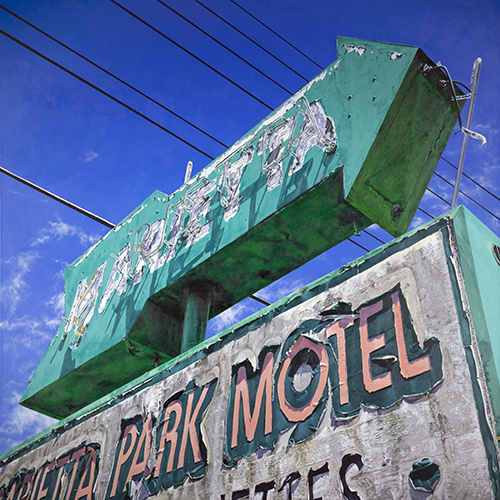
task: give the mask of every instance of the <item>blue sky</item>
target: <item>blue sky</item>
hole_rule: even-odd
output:
[[[186,163],[192,161],[196,173],[209,163],[208,158],[0,34],[0,165],[116,224],[156,189],[172,194],[183,182]],[[335,61],[337,35],[419,46],[434,61],[447,65],[453,79],[469,84],[472,65],[477,56],[483,59],[472,129],[488,137],[485,145],[470,139],[464,171],[476,181],[500,198],[500,1],[356,1],[241,0],[237,2],[323,67]],[[46,428],[53,420],[19,406],[18,401],[60,323],[63,312],[63,269],[107,232],[106,228],[0,173],[1,208],[0,274],[1,284],[0,333],[0,454]],[[1,4],[189,120],[229,146],[269,113],[267,108],[138,21],[110,0],[54,0],[48,1],[2,0]],[[119,0],[122,4],[274,108],[280,105],[289,94],[198,31],[155,0]],[[215,157],[223,152],[225,148],[5,12],[0,10],[0,28],[63,65]],[[193,0],[167,0],[168,4],[294,93],[306,82]],[[206,5],[309,80],[321,69],[278,38],[229,0],[203,0]],[[364,251],[348,240],[257,294],[271,302],[362,255]],[[500,236],[500,201],[465,178],[461,188],[494,215],[462,196],[458,199]],[[249,298],[209,322],[209,336],[257,310],[260,306]],[[427,191],[420,207],[436,217],[450,207]],[[463,136],[459,134],[451,138],[442,157],[457,165]],[[447,201],[451,201],[452,189],[436,175],[429,186]],[[454,183],[455,169],[442,160],[436,169],[439,174]],[[380,244],[364,232],[356,241],[371,250]],[[393,238],[375,226],[370,231],[385,242]],[[412,228],[430,219],[421,212],[417,212]]]

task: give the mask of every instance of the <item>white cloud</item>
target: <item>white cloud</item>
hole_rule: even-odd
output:
[[[249,306],[243,303],[238,303],[220,314],[211,320],[210,323],[209,328],[211,335],[218,333],[228,327],[235,324],[239,321],[243,319],[253,312]]]
[[[11,313],[15,312],[18,304],[21,299],[30,293],[30,288],[24,278],[30,271],[36,260],[40,258],[38,251],[27,251],[29,252],[24,252],[5,261],[10,266],[11,274],[10,278],[3,283],[1,288],[2,298],[2,304],[6,305]]]
[[[475,128],[482,131],[483,135],[487,133],[491,135],[495,135],[499,133],[500,131],[498,128],[494,128],[489,124],[485,124],[479,123],[474,125]]]
[[[61,322],[61,319],[65,312],[65,292],[60,292],[49,299],[45,304],[48,307],[53,310],[54,316],[51,318],[44,317],[44,321],[47,327],[53,329],[57,329]]]
[[[65,306],[65,296],[64,292],[61,292],[51,297],[46,303],[46,305],[50,307],[54,310],[55,314],[59,315],[64,314]]]
[[[101,238],[101,235],[97,234],[87,234],[79,227],[71,225],[61,221],[53,222],[49,221],[49,227],[42,228],[38,233],[37,237],[30,246],[37,246],[48,242],[52,238],[59,240],[66,236],[76,236],[82,245],[86,246],[91,245]]]
[[[307,284],[307,280],[304,278],[296,279],[286,278],[282,278],[263,289],[257,293],[258,296],[272,303],[277,301],[294,292]]]
[[[2,347],[3,351],[10,352],[16,356],[20,356],[24,349],[36,349],[43,345],[46,346],[53,337],[53,333],[49,333],[46,329],[51,327],[50,321],[35,319],[29,316],[23,316],[22,318],[14,320],[4,320],[0,322],[0,330],[13,333],[3,336]]]
[[[98,153],[91,150],[86,152],[85,151],[83,158],[79,158],[83,161],[87,163],[89,163],[98,157],[99,155]]]
[[[409,230],[412,230],[422,225],[430,219],[426,218],[425,218],[421,216],[415,216],[412,221],[410,226]]]
[[[3,409],[1,417],[0,432],[0,454],[5,452],[44,430],[58,421],[56,420],[28,409],[18,404],[21,394],[17,391],[12,391],[10,397],[3,399],[2,404]]]

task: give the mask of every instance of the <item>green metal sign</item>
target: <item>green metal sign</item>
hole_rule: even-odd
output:
[[[65,270],[66,316],[20,401],[23,405],[55,417],[64,417],[196,344],[202,337],[207,320],[364,228],[375,222],[395,236],[407,229],[456,121],[456,108],[451,99],[451,84],[443,84],[444,74],[424,70],[433,64],[419,48],[344,38],[338,38],[338,59],[171,196],[157,191]]]

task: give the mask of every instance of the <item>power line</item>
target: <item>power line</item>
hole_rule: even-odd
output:
[[[0,166],[0,171],[5,174],[18,181],[43,194],[66,206],[111,229],[115,227],[114,224],[82,208],[62,198],[19,176]]]
[[[91,60],[54,37],[39,28],[15,13],[0,4],[0,8],[4,10],[10,14],[23,22],[58,44],[84,60],[113,78],[139,94],[160,107],[194,128],[219,144],[226,148],[230,147],[228,146],[202,129],[167,107],[149,96],[138,89]]]
[[[417,209],[426,215],[431,219],[432,219],[436,218],[421,208],[419,207],[417,207]]]
[[[486,208],[477,201],[461,190],[459,190],[459,194],[460,193],[472,201],[484,210],[489,214],[495,218],[500,221],[500,217],[499,217],[495,214]],[[441,179],[453,188],[454,187],[452,183],[442,176],[436,172],[434,172],[434,175]]]
[[[266,306],[272,305],[271,304],[271,303],[253,294],[248,297],[252,299],[265,305]]]
[[[200,0],[195,1],[219,19],[257,46],[262,50],[279,62],[298,76],[307,82],[310,81],[309,80],[276,56],[250,37],[230,23],[207,6],[203,4]]]
[[[451,206],[451,203],[446,200],[438,194],[428,187],[427,190],[437,197],[446,204]]]
[[[0,172],[1,172],[37,191],[72,209],[81,214],[111,229],[116,225],[78,206],[31,182],[19,176],[0,166]],[[248,297],[266,306],[270,306],[270,302],[267,301],[253,294]]]
[[[362,231],[364,232],[382,244],[385,244],[385,242],[373,234],[368,231],[366,229]]]
[[[268,75],[255,66],[247,60],[234,51],[214,37],[180,13],[165,3],[161,0],[157,0],[159,3],[184,20],[192,26],[204,34],[212,40],[224,48],[259,73],[290,95],[294,94]]]
[[[126,8],[120,4],[115,0],[111,0],[112,2],[133,17],[160,35],[182,50],[187,53],[213,71],[230,83],[232,84],[257,101],[271,111],[274,109],[256,96],[235,82],[212,66],[196,55],[175,41],[159,30],[154,27],[146,21]]]
[[[75,73],[46,56],[30,46],[21,41],[4,31],[0,29],[0,33],[14,41],[25,48],[69,74],[117,103],[161,129],[210,159],[215,160],[212,156],[158,123],[137,110],[128,105]]]
[[[162,129],[206,156],[213,160],[214,158],[209,155],[198,148],[149,118],[91,83],[41,53],[2,30],[0,30],[1,33],[59,68],[113,100],[147,120]],[[94,215],[67,201],[29,182],[2,168],[1,170],[8,175],[28,185],[34,189],[36,189],[70,207],[110,227],[115,226],[99,217]],[[367,252],[370,252],[367,248],[349,238],[350,241]],[[384,242],[367,231],[365,232],[382,243]]]
[[[2,34],[84,83],[151,123],[212,160],[213,157],[184,139],[133,108],[51,59],[1,29]],[[8,9],[0,5],[1,8],[65,48],[148,99],[192,126],[212,139],[227,148],[228,146],[169,109],[118,77],[45,32]],[[63,203],[109,227],[115,227],[111,223],[83,209],[19,177],[18,180]],[[181,48],[214,71],[227,79],[226,77],[155,28],[134,14],[114,0],[111,1],[177,46]],[[219,42],[210,35],[160,0],[156,0],[215,41]],[[475,203],[492,216],[499,220],[498,216],[487,209],[473,198],[460,190],[462,194]],[[499,201],[499,198],[467,175],[463,174],[469,179]],[[271,108],[234,82],[228,79],[232,83],[267,107]],[[447,204],[451,204],[431,189],[426,189]],[[382,240],[365,230],[367,234],[381,243],[385,244]],[[16,179],[16,175],[0,167],[2,171]],[[451,183],[436,172],[434,173],[453,188]],[[349,238],[351,242],[368,252],[369,250]],[[201,5],[218,17],[221,17],[197,0]],[[442,159],[456,169],[454,165],[443,157]],[[423,213],[432,218],[430,214],[418,207]],[[221,44],[225,48],[236,55],[232,50]],[[256,67],[249,65],[260,72]],[[291,92],[278,85],[289,93]]]
[[[237,57],[248,64],[259,73],[264,74],[264,73],[232,50],[174,9],[166,4],[161,0],[156,0],[161,4],[170,10]],[[196,0],[199,4],[214,15],[246,38],[254,43],[260,48],[290,69],[299,76],[307,81],[307,79],[298,73],[268,51],[263,47],[237,28],[201,2],[200,0]],[[188,53],[208,66],[213,70],[217,72],[216,70],[200,59],[195,56],[184,48],[134,14],[114,0],[110,0],[114,3],[151,28]],[[246,12],[249,15],[275,34],[306,57],[308,57],[287,41],[234,1],[230,0],[236,5]],[[491,212],[475,200],[462,191],[459,191],[464,195],[494,217],[500,220],[500,218]],[[293,94],[274,80],[264,75],[281,88],[291,95]],[[451,204],[432,190],[428,188],[430,192],[449,205]],[[383,244],[383,241],[367,231],[365,232]],[[367,249],[350,239],[348,240],[367,251]],[[420,210],[425,214],[432,218],[427,212]],[[312,60],[311,61],[321,68],[321,66]],[[493,196],[496,197],[493,193],[489,193]],[[450,183],[443,178],[449,184],[453,187]],[[488,192],[484,187],[480,186]]]
[[[0,30],[2,34],[74,77],[163,130],[207,157],[213,160],[214,158],[192,144],[113,96],[61,65],[4,31]],[[221,145],[227,148],[228,146],[160,103],[105,69],[11,11],[0,5],[1,8],[12,15],[102,71],[177,117]],[[0,171],[7,175],[103,225],[109,228],[113,228],[114,224],[20,177],[0,166]],[[272,108],[199,58],[139,17],[134,14],[114,0],[110,0],[138,20],[180,48],[268,108]],[[167,5],[161,0],[156,0],[233,54],[291,95],[292,93],[226,46],[220,42],[172,8]],[[460,190],[462,194],[482,208],[496,219],[500,220],[500,218],[487,209],[473,198]],[[201,5],[225,22],[248,39],[251,39],[200,2],[195,0]],[[499,201],[499,198],[466,174],[463,174],[469,179]],[[270,303],[254,295],[250,295],[251,298],[265,305],[270,305]],[[369,253],[368,249],[350,238],[349,241]],[[448,205],[447,201],[431,189],[426,189]],[[269,28],[232,0],[235,4],[274,33],[274,31]],[[386,243],[365,229],[367,234],[381,243]],[[449,181],[435,172],[438,177],[453,187]],[[434,217],[419,207],[420,211],[429,217]],[[456,169],[454,165],[444,158],[441,158]],[[299,49],[287,42],[290,45],[304,55]],[[261,49],[268,51],[255,42]],[[298,75],[305,78],[292,69]],[[282,37],[275,33],[285,41]]]
[[[493,197],[497,200],[500,201],[500,197],[497,196],[482,185],[469,176],[464,172],[462,172],[463,177],[464,176],[475,184]],[[458,171],[458,167],[457,167],[449,161],[443,157],[440,158]]]
[[[348,242],[349,241],[362,249],[366,252],[369,252],[369,250],[363,246],[352,239],[350,238],[348,238]]]
[[[299,49],[292,44],[272,29],[240,5],[233,0],[231,0],[234,4],[246,13],[251,17],[278,37],[310,61],[321,69],[324,68],[316,62]]]

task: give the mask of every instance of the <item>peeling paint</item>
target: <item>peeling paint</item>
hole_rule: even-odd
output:
[[[70,348],[74,349],[78,347],[81,341],[85,329],[89,323],[94,313],[98,298],[98,292],[101,285],[104,271],[107,263],[105,261],[98,269],[88,284],[86,278],[79,283],[74,301],[61,340],[65,340],[68,333],[74,330],[74,334],[70,343]]]
[[[317,100],[309,105],[303,101],[306,107],[306,111],[304,111],[304,120],[301,125],[300,132],[296,139],[289,141],[297,147],[293,153],[290,149],[290,153],[294,159],[289,170],[289,175],[293,174],[302,168],[306,153],[312,146],[317,146],[323,149],[327,153],[333,153],[337,145],[337,136],[335,132],[335,125],[332,118],[326,116],[324,110]]]
[[[188,193],[188,203],[186,208],[189,212],[189,216],[187,224],[183,231],[183,235],[181,239],[186,239],[186,247],[190,246],[208,234],[211,222],[207,220],[202,224],[202,218],[205,218],[210,210],[211,202],[211,197],[217,186],[217,180],[213,180],[204,183],[193,192]]]
[[[292,175],[301,169],[307,152],[314,146],[320,147],[327,153],[335,152],[337,140],[333,118],[327,116],[318,100],[310,103],[302,97],[297,102],[294,116],[285,120],[280,118],[266,129],[258,144],[257,151],[262,163],[261,168],[267,175],[267,181],[268,191],[273,190],[282,183],[285,159],[288,163],[288,175]],[[292,159],[288,161],[291,155]]]
[[[422,461],[413,463],[412,470],[409,474],[409,478],[412,486],[415,490],[431,493],[434,491],[441,476],[440,466],[425,457]]]
[[[160,253],[165,243],[165,230],[167,222],[167,216],[163,219],[159,219],[151,224],[146,223],[137,230],[134,241],[133,249],[139,256],[134,272],[132,286],[136,285],[141,281],[143,273],[143,269],[147,262],[149,262],[149,269],[152,274],[158,269],[160,260]],[[140,242],[136,244],[139,236],[141,236]]]
[[[366,49],[364,46],[358,46],[348,45],[344,45],[345,48],[348,53],[353,51],[357,53],[357,54],[361,56],[365,53]]]
[[[105,308],[111,293],[115,291],[118,295],[122,295],[126,291],[127,285],[127,280],[131,272],[130,245],[128,242],[127,245],[120,250],[118,256],[115,256],[115,262],[113,267],[105,289],[101,297],[98,310],[99,314],[103,312]]]
[[[391,61],[392,60],[395,60],[401,57],[402,57],[403,54],[398,52],[392,52],[390,56]]]
[[[233,164],[229,160],[224,163],[224,169],[223,174],[219,180],[220,188],[218,188],[221,199],[220,201],[225,210],[224,218],[226,222],[236,215],[239,209],[242,198],[239,194],[242,173],[244,168],[249,165],[253,157],[254,150],[254,146],[250,146],[242,151],[238,159]]]

